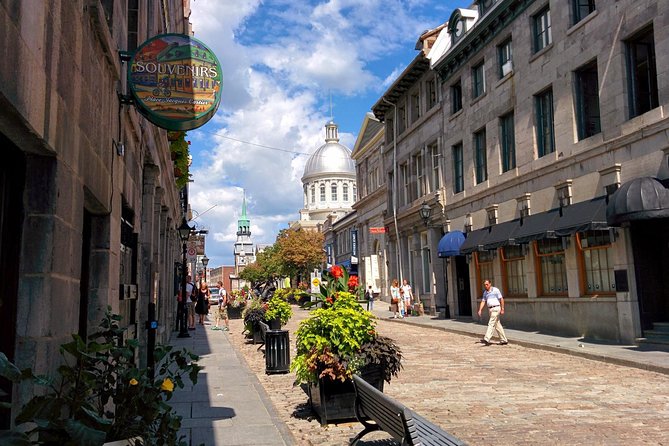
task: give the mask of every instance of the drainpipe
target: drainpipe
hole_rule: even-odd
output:
[[[393,133],[393,186],[392,184],[393,192],[393,217],[395,229],[396,241],[396,250],[398,269],[399,280],[400,286],[403,282],[401,254],[401,249],[398,225],[397,216],[397,184],[398,180],[397,171],[397,109],[395,104],[390,102],[383,97],[382,100],[386,103],[393,106],[394,110]]]

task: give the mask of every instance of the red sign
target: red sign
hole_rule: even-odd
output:
[[[370,227],[370,233],[372,234],[376,234],[385,233],[386,231],[385,227]]]

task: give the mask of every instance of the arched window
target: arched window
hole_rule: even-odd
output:
[[[313,205],[315,202],[315,185],[312,185],[311,188],[311,200],[310,200]]]
[[[355,185],[353,187],[353,200],[354,202],[357,201],[357,189]]]
[[[333,202],[338,200],[337,191],[337,185],[336,183],[331,185],[331,199]]]
[[[320,200],[321,202],[325,202],[326,200],[326,188],[324,184],[321,184],[320,187]]]
[[[349,201],[349,197],[348,184],[344,184],[343,187],[343,200],[344,202],[348,202]]]

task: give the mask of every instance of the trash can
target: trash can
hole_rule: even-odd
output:
[[[265,348],[266,370],[266,374],[289,373],[290,357],[289,334],[288,330],[268,330],[265,334]]]

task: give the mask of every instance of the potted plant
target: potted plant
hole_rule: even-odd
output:
[[[258,322],[265,322],[265,315],[268,305],[257,298],[255,298],[250,301],[248,301],[242,315],[244,320],[245,332],[249,338],[252,338],[254,344],[262,343],[262,339]]]
[[[402,355],[399,348],[391,339],[378,336],[374,316],[369,312],[364,310],[357,301],[354,289],[348,288],[358,280],[351,280],[346,272],[335,266],[330,272],[324,274],[324,282],[315,302],[309,302],[307,306],[318,305],[309,318],[301,322],[296,334],[297,354],[290,368],[296,375],[296,384],[307,384],[312,409],[319,415],[322,424],[327,424],[329,420],[354,418],[354,390],[351,378],[354,373],[358,373],[374,386],[382,390],[384,380],[389,381],[400,372]]]
[[[241,294],[240,290],[236,290],[229,293],[228,302],[228,315],[230,319],[238,319],[242,318],[242,313],[245,308],[246,300]]]
[[[31,369],[20,370],[0,352],[0,374],[14,382],[31,381],[35,386],[44,388],[25,405],[15,419],[15,429],[0,433],[0,445],[37,444],[74,444],[99,445],[120,441],[125,444],[164,444],[187,445],[183,438],[178,436],[182,418],[166,403],[171,399],[174,388],[184,388],[184,376],[195,384],[201,367],[194,362],[199,358],[185,350],[173,350],[171,346],[157,346],[154,353],[155,365],[153,373],[134,364],[137,340],[122,341],[124,329],[119,328],[120,316],[111,314],[109,308],[97,331],[85,340],[73,333],[73,341],[59,347],[64,362],[58,369],[58,376],[36,376]]]
[[[268,322],[271,329],[279,329],[288,322],[288,321],[292,316],[292,308],[283,297],[275,293],[267,304],[267,309],[265,314],[265,318]]]

